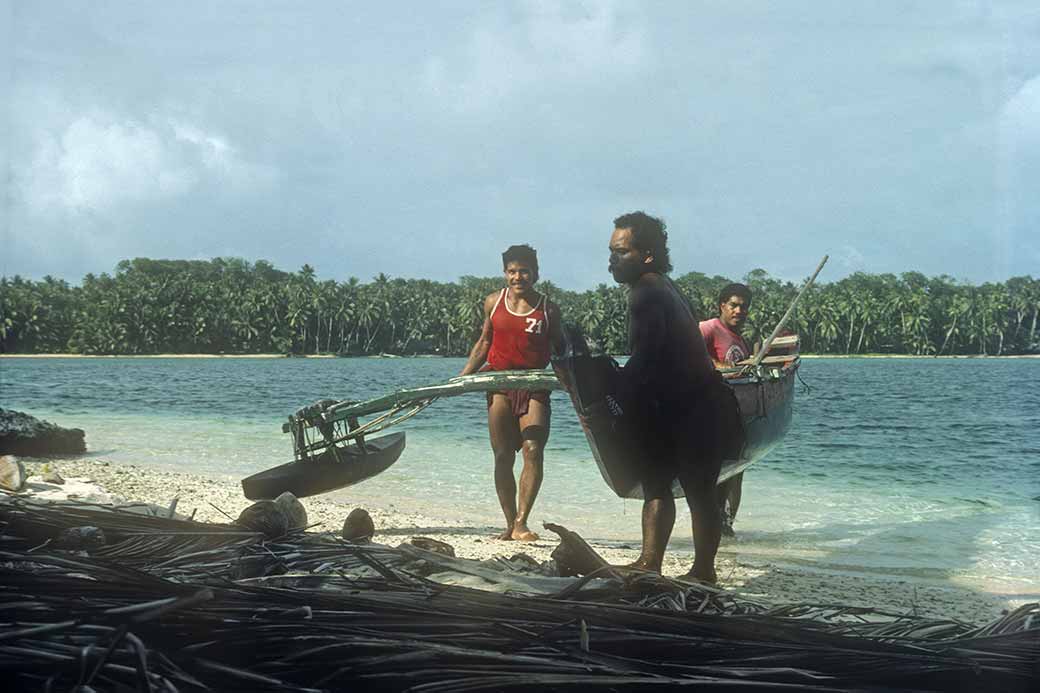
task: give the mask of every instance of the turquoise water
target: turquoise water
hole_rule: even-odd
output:
[[[785,442],[746,475],[737,538],[726,541],[721,552],[751,561],[956,583],[986,592],[1040,596],[1040,360],[809,359],[803,362],[802,377],[811,389],[797,392],[794,422]],[[365,399],[402,387],[444,380],[460,371],[462,359],[6,359],[0,360],[0,404],[86,431],[91,457],[238,478],[291,459],[291,441],[279,431],[286,414],[318,398]],[[387,507],[470,520],[474,526],[496,526],[501,520],[494,495],[483,395],[469,395],[440,402],[405,424],[409,445],[397,464],[379,477],[332,495],[345,503]],[[556,393],[545,480],[533,520],[560,522],[588,537],[638,543],[639,502],[619,500],[603,485],[569,402]],[[672,546],[689,547],[688,514],[678,522]]]

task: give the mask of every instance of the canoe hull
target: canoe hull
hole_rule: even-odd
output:
[[[724,460],[719,477],[720,482],[743,471],[748,466],[764,458],[781,442],[789,429],[793,414],[794,388],[799,362],[795,362],[789,366],[779,371],[777,378],[749,379],[728,383],[734,390],[740,407],[745,433],[745,446],[740,459]]]
[[[361,482],[384,471],[397,461],[405,447],[405,432],[400,432],[366,440],[363,447],[353,444],[337,447],[339,460],[330,449],[320,455],[306,460],[290,462],[255,474],[242,480],[243,494],[251,500],[271,499],[287,491],[298,497],[306,497],[347,487]]]
[[[576,355],[554,361],[558,374],[568,382],[572,402],[582,421],[584,431],[604,481],[618,496],[628,498],[643,498],[643,491],[639,479],[640,466],[648,462],[633,445],[625,431],[624,411],[615,395],[615,384],[619,374],[618,364],[608,356]],[[789,427],[792,417],[795,376],[799,361],[793,360],[791,364],[762,378],[746,378],[726,382],[734,391],[740,406],[745,432],[745,445],[739,458],[723,460],[718,482],[723,481],[739,473],[768,454],[783,438]],[[685,495],[677,481],[672,486],[676,498]]]

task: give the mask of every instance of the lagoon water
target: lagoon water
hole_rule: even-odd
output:
[[[745,561],[958,584],[982,591],[1040,599],[1040,360],[866,359],[805,359],[800,373],[809,390],[798,387],[793,425],[784,443],[747,473],[736,538],[724,541],[721,551]],[[320,398],[365,400],[407,386],[443,381],[460,371],[462,359],[238,359],[62,359],[0,358],[0,405],[87,431],[88,456],[124,463],[238,478],[292,459],[291,440],[279,430],[287,414]],[[397,508],[472,521],[473,526],[498,526],[500,515],[494,495],[483,394],[442,400],[402,426],[408,433],[408,449],[390,470],[360,485],[332,494],[344,503]],[[617,499],[602,482],[573,411],[562,393],[556,393],[545,480],[532,521],[557,521],[585,535],[638,545],[640,501]],[[689,547],[688,513],[682,512],[671,546]]]

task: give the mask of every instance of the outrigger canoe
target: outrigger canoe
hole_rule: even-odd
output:
[[[555,390],[566,389],[552,371],[491,371],[452,379],[448,382],[407,389],[364,402],[324,400],[298,411],[283,426],[283,431],[293,434],[295,461],[252,475],[242,481],[244,494],[251,499],[273,498],[285,491],[304,497],[348,487],[379,474],[397,461],[406,446],[403,431],[373,438],[368,436],[411,417],[441,397],[508,389]],[[642,490],[638,482],[638,466],[647,462],[625,442],[622,411],[613,397],[613,379],[619,366],[609,355],[590,355],[583,341],[574,340],[566,357],[553,361],[557,371],[570,383],[571,398],[604,481],[621,497],[642,498]],[[740,458],[724,460],[719,482],[725,480],[765,457],[783,439],[791,422],[795,380],[800,361],[797,352],[768,357],[761,364],[728,369],[726,382],[735,392],[742,411],[746,443]],[[798,345],[796,336],[781,339],[780,349]],[[374,420],[359,424],[359,417],[379,414]],[[676,483],[675,494],[683,493]]]
[[[619,366],[609,355],[593,355],[578,330],[566,329],[569,344],[563,356],[553,361],[554,369],[567,383],[566,389],[551,371],[516,371],[484,372],[452,379],[444,383],[407,389],[365,402],[322,400],[291,415],[282,430],[293,435],[295,461],[243,479],[243,492],[249,499],[272,498],[287,490],[305,497],[350,486],[384,471],[398,459],[406,445],[403,432],[365,441],[366,436],[408,419],[441,397],[476,392],[511,390],[568,390],[604,481],[621,497],[642,498],[638,466],[647,462],[627,441],[623,409],[613,393]],[[829,259],[825,255],[809,279],[805,282],[754,358],[722,372],[740,404],[746,442],[738,458],[724,460],[718,482],[725,481],[766,456],[784,438],[792,418],[795,381],[800,362],[797,335],[779,336],[798,303]],[[683,493],[677,482],[672,486],[676,497]],[[371,420],[360,424],[360,417],[380,414]]]

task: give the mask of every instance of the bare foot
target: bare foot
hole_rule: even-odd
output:
[[[515,525],[511,533],[511,538],[523,542],[533,542],[539,540],[539,535],[532,531],[523,522]]]
[[[705,574],[695,566],[680,578],[687,581],[699,583],[711,586],[717,586],[717,574],[713,568],[710,573]]]
[[[513,540],[513,532],[512,528],[507,528],[502,532],[494,537],[499,540],[508,541]]]
[[[661,574],[661,566],[660,562],[655,562],[641,557],[634,562],[620,567],[647,571]]]

